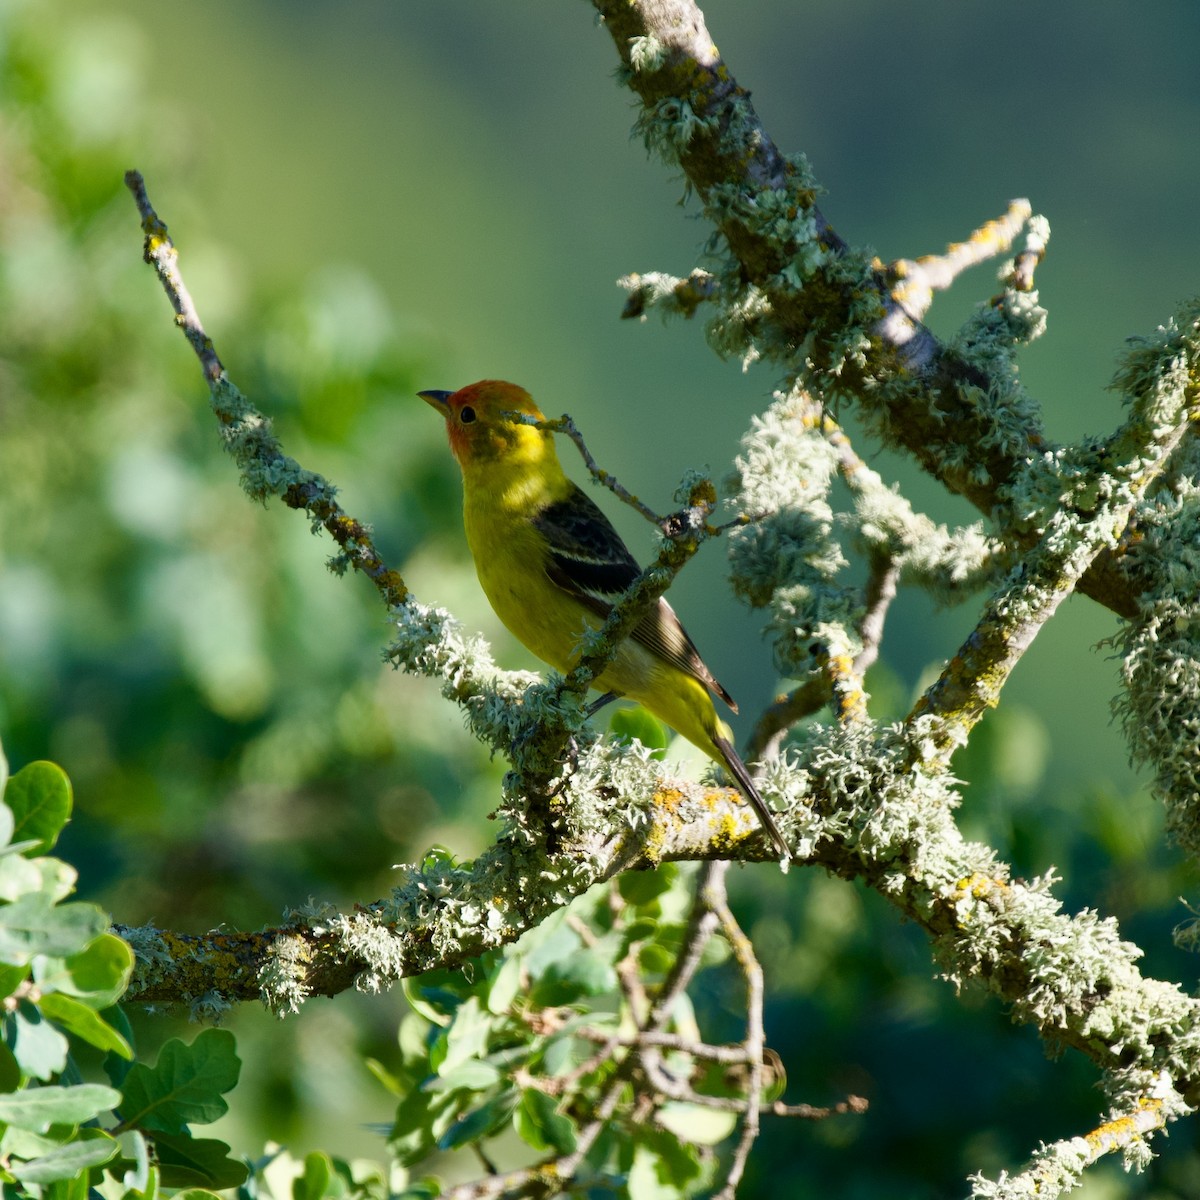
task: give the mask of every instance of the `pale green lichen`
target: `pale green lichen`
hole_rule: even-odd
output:
[[[1169,829],[1192,856],[1200,855],[1200,548],[1200,492],[1190,471],[1197,452],[1194,437],[1185,442],[1178,463],[1172,463],[1162,485],[1151,492],[1135,511],[1136,537],[1128,556],[1136,578],[1143,585],[1140,614],[1122,630],[1124,691],[1113,706],[1121,718],[1135,761],[1149,764],[1155,772],[1155,786],[1167,806]],[[1187,303],[1173,321],[1133,344],[1115,381],[1131,400],[1130,426],[1158,444],[1168,439],[1179,408],[1190,400],[1200,358],[1200,302]],[[1147,470],[1155,463],[1153,454],[1144,454],[1135,469]]]
[[[1169,829],[1192,856],[1200,856],[1200,496],[1192,484],[1181,484],[1174,498],[1161,498],[1153,510],[1143,513],[1140,525],[1144,540],[1138,550],[1137,562],[1153,564],[1156,587],[1146,596],[1138,619],[1127,624],[1123,632],[1123,692],[1115,704],[1135,760],[1153,766],[1156,787],[1167,807]]]
[[[320,476],[301,467],[296,461],[283,453],[272,429],[271,421],[256,410],[241,392],[224,374],[210,384],[212,406],[218,417],[222,441],[240,469],[242,486],[250,497],[261,502],[273,495],[281,495],[294,486],[304,487],[313,499],[333,500],[337,490]],[[314,518],[314,527],[320,523]]]
[[[985,536],[981,523],[952,530],[915,511],[895,486],[889,487],[867,464],[859,462],[845,477],[851,492],[853,510],[843,518],[852,526],[855,543],[864,553],[882,553],[900,568],[903,583],[921,587],[942,604],[955,603],[992,582],[1011,556],[1001,541]]]
[[[861,646],[856,630],[861,611],[861,598],[856,591],[834,583],[847,560],[834,534],[834,514],[827,496],[837,470],[837,452],[821,432],[811,405],[802,398],[780,395],[745,436],[736,466],[739,486],[735,500],[738,510],[756,517],[730,535],[731,578],[736,592],[753,607],[769,607],[772,615],[766,629],[772,638],[777,665],[782,675],[806,675],[814,666],[813,652],[854,655]]]
[[[981,418],[982,438],[970,448],[975,455],[989,450],[1019,461],[1027,453],[1032,440],[1042,438],[1042,411],[1020,382],[1015,351],[1023,344],[1022,337],[1032,331],[1027,327],[1013,328],[1019,312],[1028,301],[1028,295],[1014,294],[1011,304],[981,304],[946,345],[949,352],[988,381],[987,389],[967,382],[959,386],[958,399]],[[1025,312],[1026,316],[1033,322],[1033,312]]]
[[[835,845],[846,855],[859,858],[864,872],[935,928],[934,950],[946,978],[958,986],[981,979],[1012,1002],[1014,1018],[1036,1024],[1052,1042],[1072,1033],[1077,1039],[1101,1041],[1110,1047],[1112,1072],[1108,1077],[1111,1097],[1119,1105],[1164,1068],[1174,1077],[1192,1074],[1198,1047],[1178,1038],[1178,1031],[1194,1027],[1198,1006],[1175,985],[1142,979],[1137,970],[1138,948],[1120,938],[1116,922],[1088,911],[1068,916],[1050,890],[1052,876],[1019,883],[987,847],[964,840],[952,820],[957,797],[951,780],[942,773],[932,776],[906,768],[906,735],[900,730],[875,731],[866,727],[812,728],[796,750],[795,769],[805,772],[804,810],[839,821]],[[827,858],[832,851],[820,848],[825,831],[816,826],[810,835],[820,857]],[[1175,1043],[1162,1037],[1165,1030],[1174,1030]]]
[[[441,680],[443,695],[461,705],[470,728],[482,740],[495,748],[506,748],[521,730],[520,706],[530,687],[542,679],[532,672],[503,672],[495,665],[486,642],[480,637],[467,635],[458,621],[445,610],[422,604],[411,597],[392,611],[396,634],[384,655],[394,666],[407,672]]]
[[[657,101],[641,113],[635,126],[648,150],[673,159],[686,150],[698,136],[715,134],[719,129],[719,121],[714,116],[697,114],[688,100],[669,95]]]
[[[192,1021],[210,1025],[219,1025],[226,1014],[232,1010],[233,1004],[216,990],[209,990],[195,1000],[191,1005],[189,1016]]]
[[[707,271],[697,268],[684,278],[661,272],[632,273],[618,278],[617,283],[628,294],[622,316],[626,318],[636,317],[645,321],[647,311],[653,309],[665,320],[672,316],[681,316],[690,319],[701,304],[713,300],[719,290],[715,278]]]
[[[658,38],[652,35],[631,38],[629,44],[629,66],[635,73],[649,73],[659,69],[665,64],[666,48]]]
[[[754,419],[737,462],[737,508],[756,517],[730,536],[730,557],[734,590],[753,607],[769,607],[772,615],[767,631],[773,640],[777,665],[783,675],[803,675],[815,668],[817,655],[856,655],[862,648],[860,629],[866,604],[862,590],[839,581],[848,563],[839,535],[845,531],[864,554],[884,556],[900,570],[903,580],[923,586],[944,602],[958,599],[991,581],[1009,558],[1001,545],[985,537],[979,526],[952,532],[913,512],[907,501],[849,452],[844,436],[805,395],[779,395],[761,418]],[[849,511],[835,514],[828,498],[845,450],[848,456],[844,472],[853,497]]]
[[[174,972],[175,964],[170,948],[160,930],[152,926],[130,927],[121,925],[114,927],[114,931],[129,945],[134,955],[134,968],[130,984],[130,991],[136,991],[151,987]]]

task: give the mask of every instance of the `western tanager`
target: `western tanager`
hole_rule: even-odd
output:
[[[418,394],[445,418],[451,447],[463,475],[465,531],[482,588],[501,622],[536,656],[565,674],[573,667],[584,626],[597,627],[640,571],[638,564],[601,510],[563,473],[551,433],[511,418],[513,413],[544,419],[528,393],[514,384],[486,379],[454,392],[427,390]],[[732,744],[732,731],[717,715],[710,693],[715,693],[736,712],[735,703],[709,670],[669,604],[661,597],[592,685],[599,690],[635,700],[726,768],[785,858],[791,851]]]

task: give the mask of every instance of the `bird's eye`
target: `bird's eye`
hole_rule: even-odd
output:
[[[460,420],[463,424],[474,422],[476,418],[475,410],[471,406],[467,405],[462,408],[460,412]]]

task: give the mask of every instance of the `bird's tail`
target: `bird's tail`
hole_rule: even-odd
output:
[[[723,763],[733,778],[737,788],[754,810],[762,826],[770,836],[780,853],[781,861],[786,865],[791,860],[791,850],[772,813],[759,793],[746,767],[728,739],[719,732],[712,735],[713,744],[720,753]]]

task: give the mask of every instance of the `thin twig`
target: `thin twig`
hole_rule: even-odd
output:
[[[389,609],[405,602],[410,594],[400,574],[388,566],[374,544],[370,529],[344,511],[335,499],[336,489],[318,474],[304,469],[282,451],[266,417],[256,410],[230,380],[204,328],[178,266],[178,252],[151,203],[141,173],[131,169],[124,177],[137,206],[145,236],[144,258],[155,270],[176,314],[176,322],[187,338],[200,363],[211,394],[212,407],[220,423],[224,445],[241,468],[243,487],[257,500],[276,494],[291,508],[305,510],[314,521],[322,525],[342,550],[342,560],[368,577]]]
[[[599,1047],[595,1053],[575,1066],[572,1070],[561,1075],[549,1076],[536,1074],[520,1067],[513,1073],[512,1080],[515,1085],[522,1088],[533,1088],[549,1096],[560,1096],[572,1090],[579,1081],[598,1070],[607,1062],[611,1060],[616,1050],[626,1045],[625,1041],[614,1034],[600,1040]],[[635,1039],[629,1039],[629,1045],[637,1044]],[[585,1040],[598,1040],[587,1036]]]
[[[750,940],[741,928],[729,906],[725,884],[727,869],[710,875],[706,888],[705,901],[718,916],[723,933],[743,974],[746,988],[746,1037],[744,1041],[748,1058],[748,1074],[741,1136],[735,1148],[724,1185],[716,1194],[715,1200],[732,1200],[745,1169],[749,1154],[759,1134],[760,1127],[759,1114],[764,1081],[763,1058],[765,1039],[763,1024],[764,985],[762,969]]]
[[[1007,251],[1032,213],[1032,207],[1027,199],[1013,200],[1003,217],[987,222],[961,243],[951,243],[943,254],[924,256],[916,260],[900,259],[891,264],[890,273],[895,281],[890,294],[914,318],[922,318],[931,306],[934,291],[947,289],[963,271]]]
[[[1012,269],[1005,280],[1006,284],[1015,291],[1028,292],[1033,290],[1035,269],[1043,260],[1046,254],[1048,238],[1048,224],[1043,217],[1037,217],[1030,220],[1025,239],[1025,248],[1015,257]]]
[[[700,966],[705,948],[718,927],[719,919],[709,902],[709,886],[711,881],[722,876],[727,865],[719,860],[704,863],[698,876],[691,910],[681,946],[645,1020],[637,1021],[639,1035],[662,1033],[674,1016],[679,997],[684,993]],[[662,1063],[661,1048],[652,1042],[641,1042],[637,1048],[637,1059],[651,1086],[659,1093],[671,1095],[676,1081],[666,1073]]]
[[[556,418],[537,418],[524,413],[514,411],[505,414],[508,418],[523,424],[528,424],[537,429],[566,435],[576,446],[589,472],[596,481],[608,489],[623,502],[633,508],[647,520],[662,530],[668,519],[661,516],[625,488],[610,472],[600,467],[589,450],[580,431],[568,413]]]
[[[809,1120],[824,1120],[835,1115],[851,1114],[860,1115],[868,1111],[870,1102],[865,1098],[851,1093],[845,1100],[829,1106],[815,1106],[804,1104],[789,1105],[781,1101],[776,1101],[763,1107],[762,1111],[771,1115]]]
[[[747,744],[747,761],[761,761],[776,758],[787,735],[798,721],[819,711],[829,701],[829,690],[824,677],[813,677],[786,694],[779,697],[762,712]]]
[[[206,380],[211,384],[222,376],[224,369],[211,340],[205,332],[189,292],[178,269],[178,253],[168,234],[166,224],[160,219],[150,203],[143,176],[137,170],[128,170],[123,179],[132,193],[140,216],[145,237],[143,256],[146,262],[154,267],[177,316],[177,323],[191,344],[201,364]]]
[[[613,1045],[623,1048],[636,1048],[651,1046],[666,1050],[683,1052],[699,1058],[725,1065],[734,1066],[744,1064],[747,1059],[747,1052],[743,1044],[728,1044],[716,1045],[700,1042],[680,1034],[647,1030],[627,1035],[619,1035],[599,1027],[584,1027],[572,1030],[572,1035],[602,1045]]]
[[[857,670],[856,660],[844,653],[832,653],[825,647],[821,647],[814,656],[829,686],[834,715],[839,723],[850,724],[865,721],[867,717],[866,700],[861,674]]]
[[[705,898],[707,886],[714,875],[720,875],[726,865],[716,860],[702,864],[697,880],[695,896],[681,944],[668,973],[656,996],[643,1032],[659,1031],[672,1015],[679,996],[684,992],[699,968],[705,948],[718,927],[719,919]]]
[[[696,1041],[678,1034],[644,1031],[629,1035],[617,1035],[599,1028],[583,1027],[572,1031],[573,1036],[596,1043],[600,1048],[588,1063],[604,1062],[603,1056],[615,1048],[635,1050],[648,1046],[683,1053],[698,1059],[732,1067],[744,1066],[748,1061],[749,1053],[744,1043],[716,1045]],[[761,1114],[817,1120],[840,1114],[866,1112],[869,1105],[867,1099],[851,1094],[844,1100],[828,1107],[803,1104],[790,1105],[782,1101],[761,1101],[759,1107]],[[744,1112],[749,1104],[745,1098],[710,1096],[678,1084],[672,1084],[672,1097],[728,1111]],[[558,1094],[558,1089],[546,1086],[559,1082],[557,1077],[547,1080],[528,1078],[528,1085],[551,1094]]]
[[[1003,1195],[1007,1197],[1063,1194],[1081,1181],[1084,1170],[1106,1155],[1129,1151],[1166,1126],[1168,1113],[1161,1097],[1146,1096],[1127,1112],[1116,1116],[1084,1135],[1042,1145],[1024,1168],[1015,1174],[1001,1173],[999,1187],[980,1175],[972,1176],[972,1197]]]
[[[854,662],[855,673],[862,678],[878,658],[887,612],[897,593],[900,571],[900,567],[894,557],[881,551],[877,551],[870,556],[869,573],[865,588],[865,610],[859,625],[859,631],[862,647]]]

